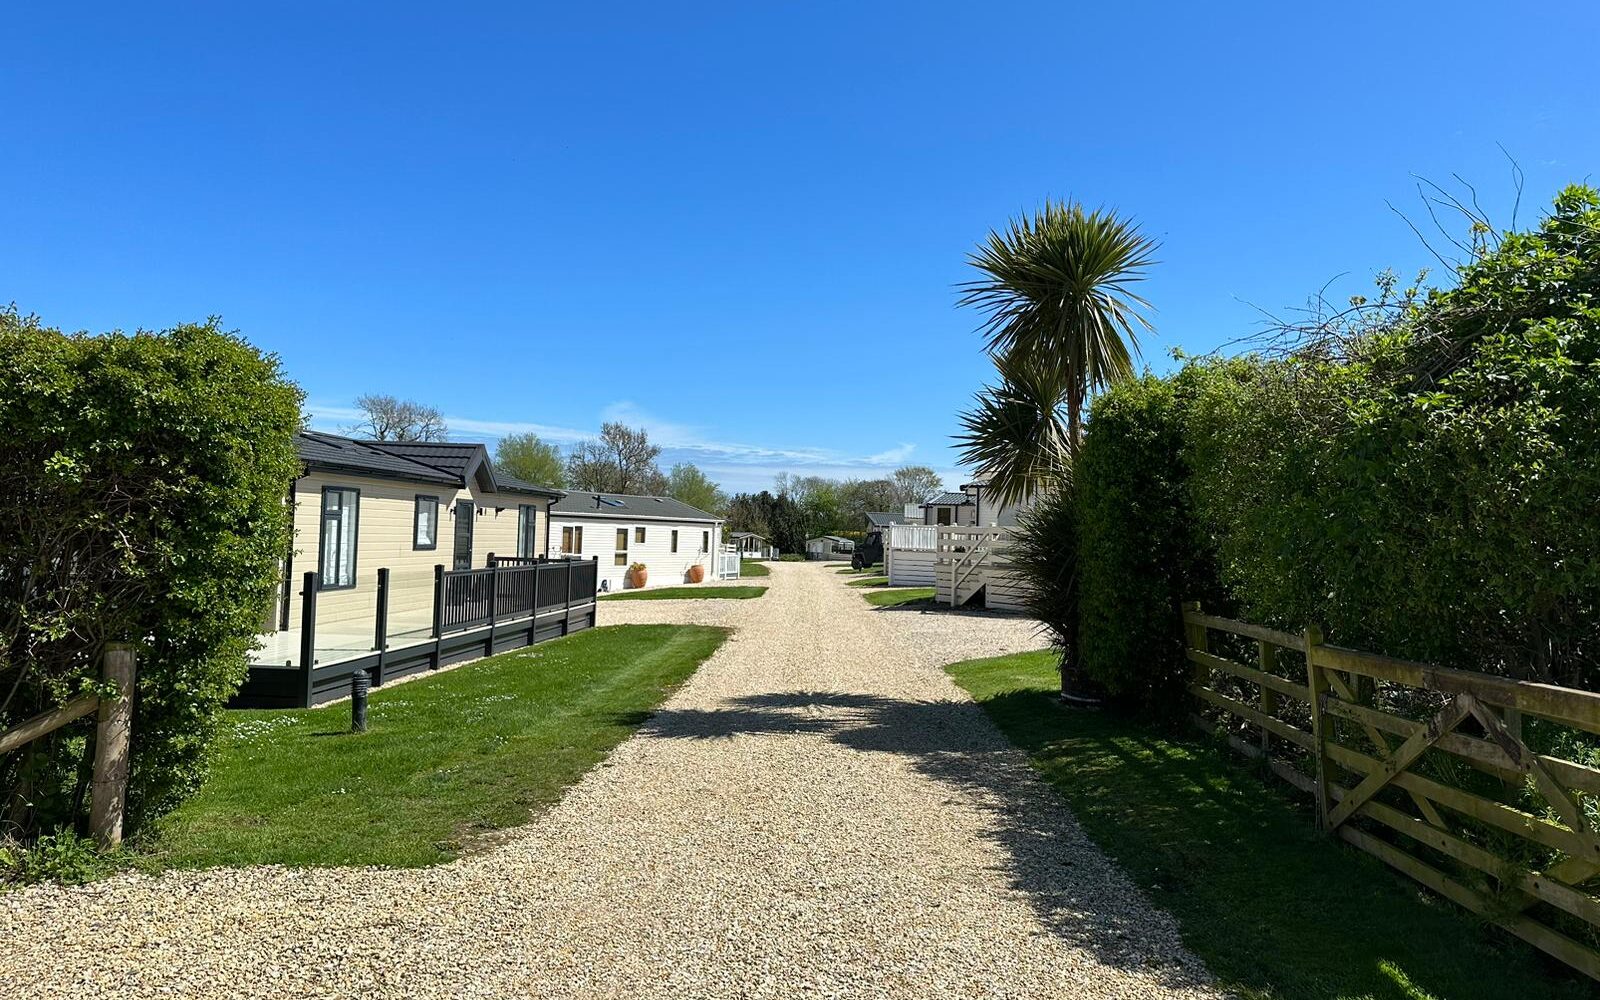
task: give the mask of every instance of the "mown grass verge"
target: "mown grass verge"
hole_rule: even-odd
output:
[[[751,560],[741,560],[740,567],[740,577],[765,577],[770,575],[770,569],[763,561]]]
[[[885,587],[889,585],[889,579],[885,576],[867,576],[857,579],[847,581],[847,585],[860,588],[865,587]]]
[[[748,599],[760,597],[766,592],[766,586],[684,586],[627,590],[600,596],[599,600],[605,601],[616,600],[722,599]]]
[[[957,663],[947,669],[1072,806],[1087,833],[1122,866],[1153,902],[1177,917],[1185,944],[1204,960],[1225,989],[1250,1000],[1373,998],[1377,1000],[1507,1000],[1592,997],[1590,982],[1393,873],[1377,861],[1317,832],[1307,811],[1211,743],[1164,737],[1112,713],[1062,709],[1052,697],[1059,684],[1054,653],[1041,652]]]
[[[348,703],[307,710],[230,712],[220,751],[202,791],[162,822],[155,835],[137,846],[133,861],[144,868],[271,864],[419,866],[449,860],[482,833],[526,823],[532,811],[549,805],[625,738],[726,639],[726,630],[701,626],[629,625],[596,629],[371,693],[368,733],[352,736]]]
[[[906,588],[879,590],[866,592],[862,595],[868,603],[880,607],[890,607],[914,604],[926,604],[932,607],[936,589],[928,587],[926,588]]]

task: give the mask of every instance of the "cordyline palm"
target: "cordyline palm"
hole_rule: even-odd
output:
[[[962,285],[961,305],[975,306],[987,314],[981,329],[1001,377],[1000,385],[981,392],[976,409],[962,415],[961,460],[989,477],[988,492],[1001,504],[1018,502],[1069,474],[1081,437],[1084,406],[1090,394],[1133,374],[1138,332],[1151,327],[1138,310],[1149,305],[1131,289],[1153,262],[1154,243],[1131,222],[1104,210],[1086,211],[1080,204],[1047,202],[1038,214],[1011,222],[1003,232],[994,232],[968,259],[984,276]]]

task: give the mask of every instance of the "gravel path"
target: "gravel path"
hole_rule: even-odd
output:
[[[0,897],[0,980],[4,996],[787,997],[1073,997],[1213,997],[1204,969],[1180,947],[1170,918],[1152,908],[1084,836],[1063,806],[937,665],[1037,645],[1029,624],[1013,619],[872,609],[840,576],[814,565],[779,563],[763,598],[741,601],[611,602],[602,607],[602,622],[697,621],[734,626],[737,633],[654,718],[548,812],[490,849],[435,868],[409,871],[252,869],[124,876],[78,889],[34,888]]]

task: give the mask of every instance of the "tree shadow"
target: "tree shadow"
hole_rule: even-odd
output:
[[[1154,911],[1082,832],[1061,798],[1039,780],[1021,754],[991,725],[980,706],[970,702],[913,700],[843,692],[795,690],[757,694],[727,700],[722,707],[663,709],[639,732],[642,738],[716,740],[747,734],[821,736],[864,754],[894,754],[952,790],[984,815],[983,837],[1001,848],[1007,885],[1028,900],[1041,921],[1060,939],[1091,953],[1104,965],[1141,972],[1173,988],[1194,987],[1210,981],[1202,965],[1175,959],[1176,928],[1151,938]]]

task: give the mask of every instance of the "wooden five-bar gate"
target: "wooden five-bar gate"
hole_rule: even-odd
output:
[[[1411,662],[1329,645],[1315,627],[1294,633],[1208,615],[1192,604],[1183,610],[1188,658],[1195,668],[1189,690],[1198,700],[1197,723],[1314,799],[1322,828],[1595,979],[1600,979],[1600,894],[1586,885],[1600,873],[1600,771],[1578,747],[1600,747],[1600,694]]]

